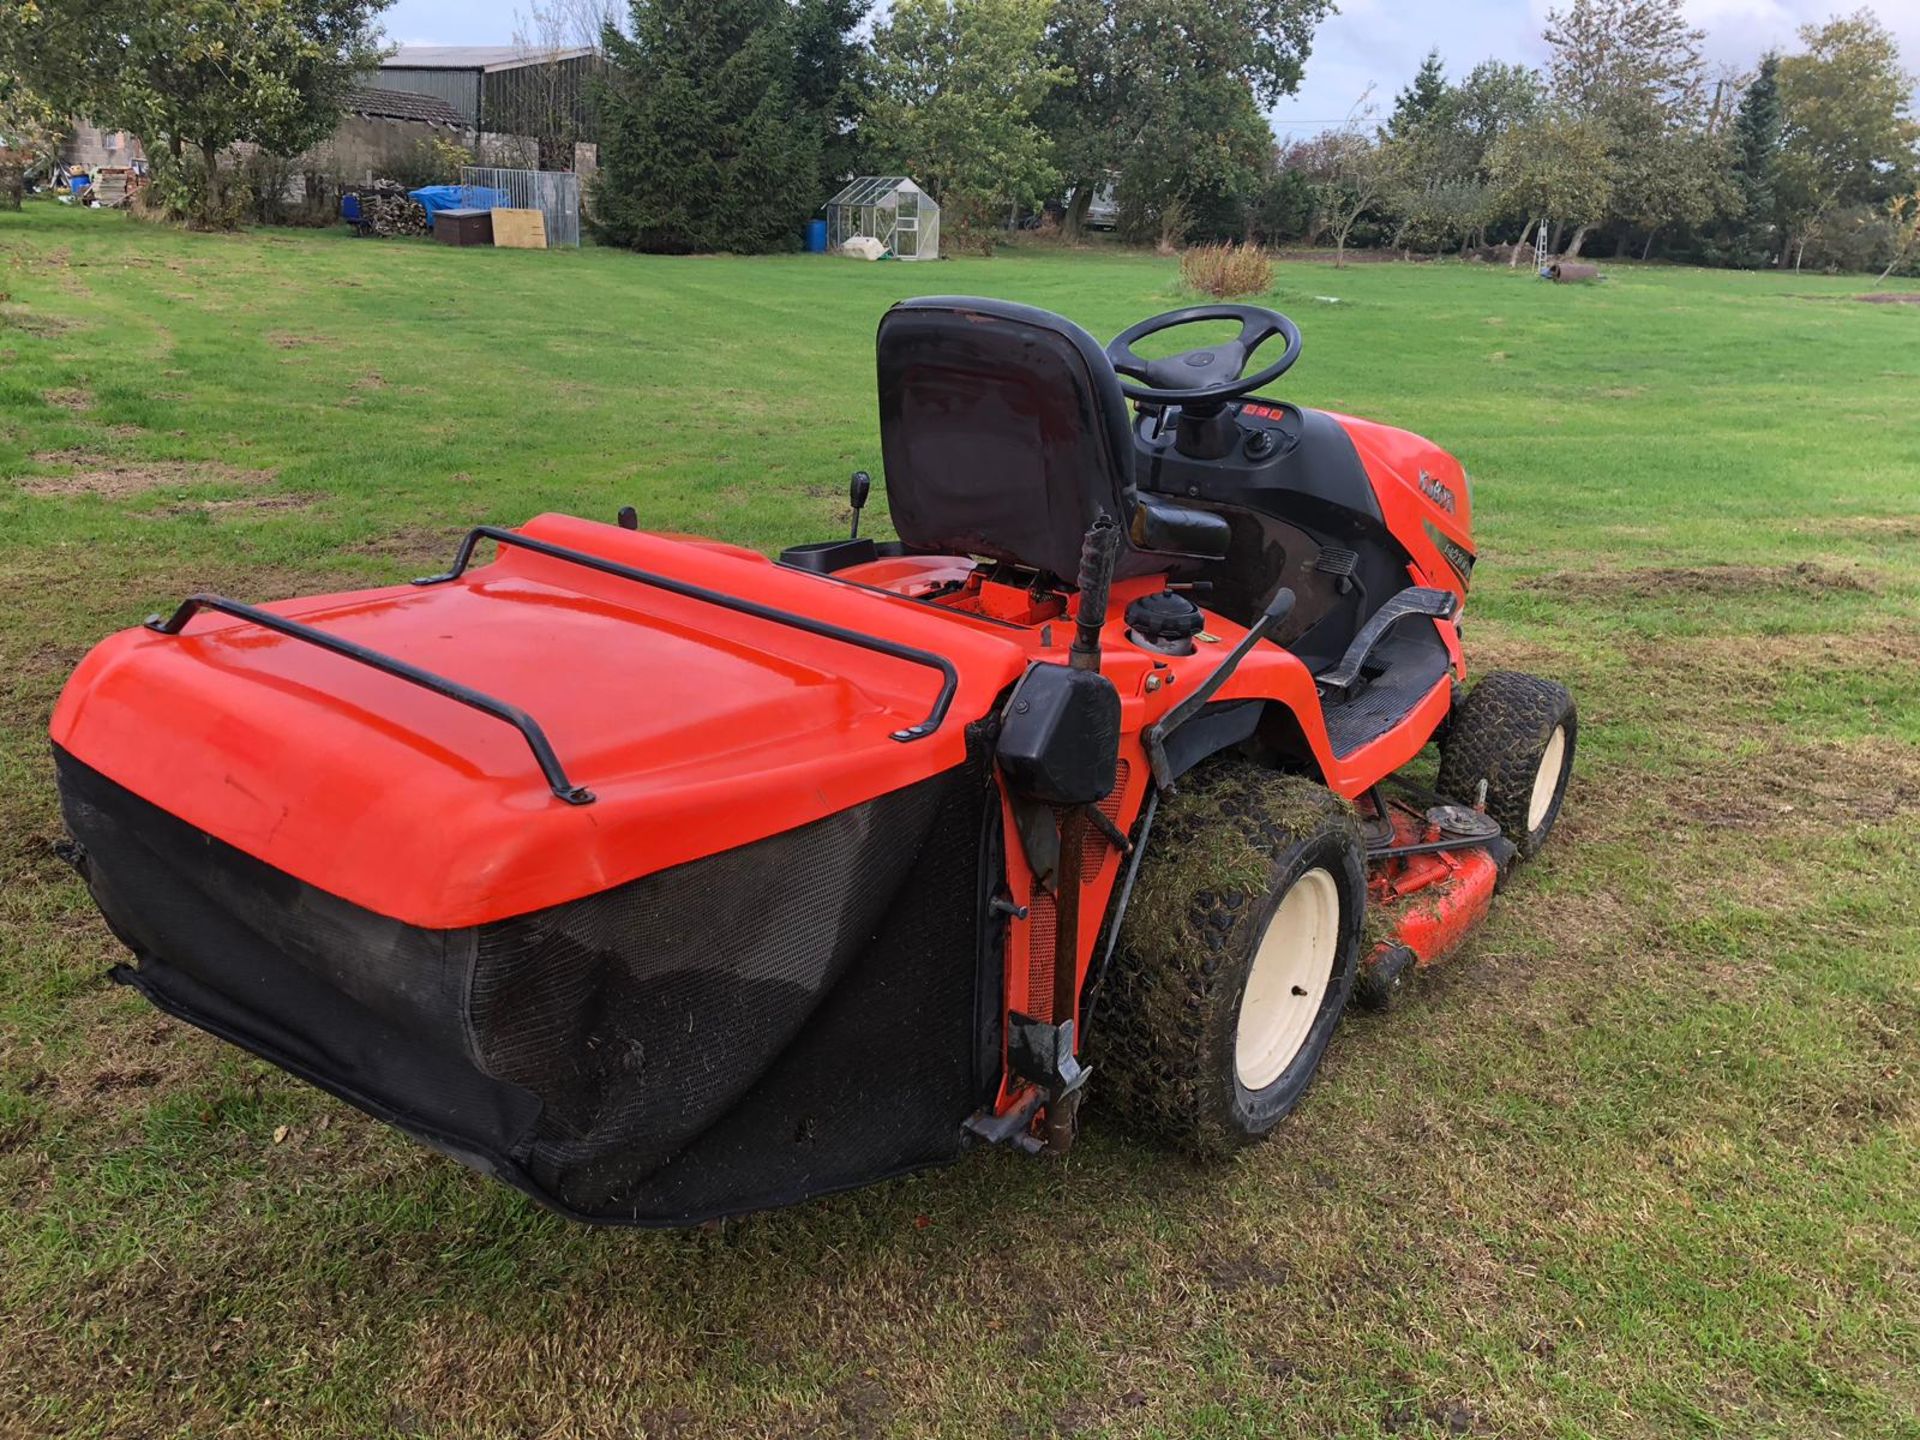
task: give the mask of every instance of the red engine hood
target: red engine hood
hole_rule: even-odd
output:
[[[1472,536],[1471,489],[1460,461],[1434,443],[1412,432],[1372,421],[1328,412],[1346,431],[1367,470],[1388,526],[1425,573],[1428,583],[1454,588],[1464,596],[1476,548]]]
[[[957,666],[960,685],[945,725],[932,737],[902,744],[891,734],[926,717],[942,677],[915,664],[514,548],[451,583],[305,598],[264,607],[520,706],[541,724],[573,781],[594,791],[596,803],[573,807],[554,797],[522,738],[511,726],[367,667],[235,618],[206,612],[177,637],[134,628],[103,641],[75,670],[53,714],[51,738],[78,760],[200,829],[321,889],[413,926],[467,926],[555,904],[818,819],[960,763],[966,723],[983,715],[1026,663],[1022,644],[909,602],[775,566],[756,554],[547,515],[523,527],[526,535],[943,655]]]

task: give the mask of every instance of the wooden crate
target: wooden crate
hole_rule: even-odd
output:
[[[434,220],[433,228],[434,238],[441,243],[456,246],[484,246],[493,244],[494,238],[491,212],[483,209],[449,209],[440,211]]]
[[[537,209],[497,208],[491,212],[493,225],[493,242],[496,247],[545,249],[547,244],[543,212]]]

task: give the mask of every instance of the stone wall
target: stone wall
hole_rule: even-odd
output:
[[[68,166],[92,170],[101,166],[127,166],[146,156],[139,140],[126,132],[105,130],[83,119],[75,118],[69,122],[70,135],[60,148],[60,159]]]
[[[346,115],[328,140],[303,157],[302,167],[337,175],[350,185],[364,184],[386,173],[390,167],[410,163],[423,142],[431,138],[472,148],[475,137],[473,132],[419,122]]]

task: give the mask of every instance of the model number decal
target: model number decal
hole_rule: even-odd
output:
[[[1431,522],[1424,522],[1425,531],[1447,562],[1456,572],[1463,582],[1469,580],[1476,558],[1474,554],[1456,541],[1440,532]]]

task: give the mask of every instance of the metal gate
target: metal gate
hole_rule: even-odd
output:
[[[463,204],[473,208],[493,209],[500,208],[538,209],[543,213],[548,247],[577,247],[580,243],[580,200],[579,177],[576,173],[481,167],[462,167]]]

